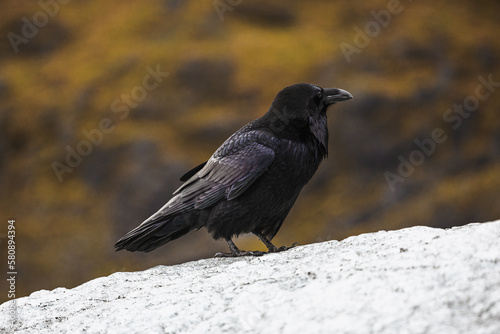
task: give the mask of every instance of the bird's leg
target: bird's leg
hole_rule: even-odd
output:
[[[241,249],[240,251],[231,239],[226,240],[226,241],[229,247],[231,254],[235,255],[241,253]]]
[[[255,234],[265,245],[268,248],[269,252],[277,252],[279,251],[277,247],[269,240],[264,236],[262,234],[258,233],[259,234]]]
[[[240,251],[231,239],[226,239],[226,241],[229,247],[230,253],[227,253],[219,252],[215,254],[215,257],[232,257],[251,256],[261,256],[265,254],[267,252],[255,251]]]
[[[260,233],[255,233],[256,236],[265,244],[269,251],[269,253],[285,251],[291,248],[298,246],[299,244],[295,242],[289,247],[285,246],[277,247],[268,239]]]

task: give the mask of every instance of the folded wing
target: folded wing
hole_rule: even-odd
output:
[[[214,205],[222,199],[233,200],[245,192],[267,169],[274,159],[275,153],[270,144],[262,140],[267,138],[259,131],[253,131],[240,136],[233,136],[226,141],[207,162],[196,167],[182,177],[191,176],[174,194],[175,196],[162,208],[145,222],[157,220],[162,217],[178,214],[187,210],[208,208]]]

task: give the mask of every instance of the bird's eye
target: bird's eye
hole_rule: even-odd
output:
[[[318,98],[322,98],[323,92],[322,91],[318,91],[316,95]]]

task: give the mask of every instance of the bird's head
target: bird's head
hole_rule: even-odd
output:
[[[278,93],[273,102],[273,106],[277,109],[282,109],[285,117],[290,117],[294,118],[303,114],[307,111],[310,113],[321,112],[326,112],[327,107],[333,104],[354,98],[350,93],[344,90],[336,88],[322,88],[316,85],[305,83],[299,83],[287,87],[283,89]]]
[[[354,98],[350,93],[344,90],[336,88],[322,88],[316,85],[305,83],[299,83],[287,87],[280,91],[275,98],[266,116],[271,120],[270,126],[274,133],[278,133],[282,136],[294,137],[301,136],[306,133],[312,133],[327,151],[328,133],[326,115],[327,106]]]

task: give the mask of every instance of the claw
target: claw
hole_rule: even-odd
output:
[[[223,257],[229,257],[233,255],[231,253],[217,252],[214,256],[214,258]]]
[[[284,246],[279,247],[277,250],[277,252],[285,251],[295,247],[300,246],[300,244],[296,242],[294,242],[290,247]]]

